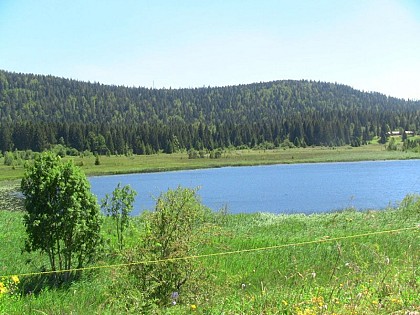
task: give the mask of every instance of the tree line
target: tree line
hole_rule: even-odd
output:
[[[31,150],[39,152],[58,144],[80,151],[88,150],[100,154],[124,154],[130,152],[137,154],[151,154],[157,152],[171,153],[180,150],[212,150],[231,146],[242,147],[280,146],[285,143],[300,146],[324,145],[329,146],[349,145],[358,146],[368,142],[374,137],[380,137],[385,142],[387,132],[398,129],[420,132],[420,101],[404,100],[386,96],[382,94],[362,92],[341,84],[300,80],[288,80],[221,87],[208,87],[184,89],[153,89],[106,85],[41,75],[13,73],[0,70],[0,148],[2,152],[16,150]]]

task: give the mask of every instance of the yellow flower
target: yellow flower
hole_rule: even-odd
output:
[[[392,298],[391,302],[397,304],[402,304],[402,300],[401,299],[393,298]]]
[[[15,275],[11,277],[12,281],[16,284],[20,283],[20,281],[18,277],[18,276]]]
[[[322,296],[318,297],[314,297],[310,300],[312,300],[312,303],[317,304],[319,305],[317,306],[321,306],[319,307],[323,306],[324,302],[324,300]]]
[[[300,310],[296,313],[299,315],[315,315],[318,313],[313,310],[309,308],[305,308],[305,310],[301,311],[303,310]]]
[[[0,283],[0,294],[4,294],[8,292],[8,290],[6,286],[1,282]]]
[[[194,304],[190,304],[192,305],[190,307],[192,311],[195,311],[197,308],[198,307]]]
[[[282,304],[285,306],[289,305],[287,304],[289,303],[285,300],[282,300]]]

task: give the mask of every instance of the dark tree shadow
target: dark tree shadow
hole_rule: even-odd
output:
[[[81,278],[82,272],[76,272],[74,273],[65,273],[43,274],[26,276],[21,278],[19,285],[20,290],[23,295],[32,295],[30,294],[38,295],[42,290],[49,289],[61,289],[65,290],[69,288],[73,283]]]

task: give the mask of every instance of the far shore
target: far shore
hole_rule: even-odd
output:
[[[276,149],[268,150],[259,150],[247,149],[239,150],[229,149],[225,150],[220,158],[212,159],[206,154],[203,158],[189,159],[186,152],[169,154],[139,155],[99,156],[100,165],[95,165],[95,156],[80,156],[74,157],[70,156],[63,158],[73,160],[76,166],[80,166],[87,176],[92,176],[139,173],[185,170],[234,166],[251,166],[280,164],[313,163],[345,162],[391,160],[420,159],[420,153],[408,151],[387,151],[384,145],[376,144],[371,144],[359,147],[344,146],[340,147],[320,147]],[[6,166],[0,158],[0,186],[16,183],[24,174],[24,165]]]

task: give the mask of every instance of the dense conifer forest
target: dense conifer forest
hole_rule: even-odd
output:
[[[377,136],[385,141],[387,132],[395,130],[420,132],[420,101],[408,101],[370,92],[363,92],[341,84],[300,80],[287,80],[221,87],[209,87],[182,89],[154,89],[104,85],[42,75],[24,74],[0,71],[0,151],[25,150],[41,151],[57,144],[80,151],[88,150],[100,154],[150,154],[161,151],[171,153],[180,150],[212,150],[231,146],[252,148],[259,147],[269,148],[283,145],[306,146],[318,145],[333,146],[347,145],[360,146]]]

